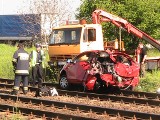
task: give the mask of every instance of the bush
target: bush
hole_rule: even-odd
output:
[[[156,56],[160,56],[160,53],[158,49],[149,49],[147,52],[147,56],[150,57]]]
[[[0,44],[0,52],[1,50],[0,54],[1,58],[0,56],[0,78],[7,78],[12,79],[14,78],[14,74],[13,70],[12,61],[13,54],[16,49],[17,48],[9,45],[1,44]]]
[[[138,91],[151,92],[156,92],[157,89],[160,88],[160,71],[156,70],[154,70],[150,72],[147,72],[145,77],[140,79],[140,83],[138,87],[137,88]]]

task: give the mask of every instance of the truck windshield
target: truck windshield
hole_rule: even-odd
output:
[[[67,44],[74,43],[80,43],[80,39],[81,33],[82,28],[80,27],[78,28],[71,28],[57,29],[53,31],[50,37],[50,44],[62,44],[69,43]]]

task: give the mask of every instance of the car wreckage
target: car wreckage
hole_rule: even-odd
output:
[[[61,89],[68,89],[72,85],[76,84],[80,84],[84,86],[86,90],[95,90],[103,88],[107,88],[109,86],[115,86],[120,88],[121,89],[129,89],[131,90],[135,88],[139,83],[139,64],[135,61],[128,55],[123,52],[115,52],[100,50],[96,50],[92,51],[88,51],[84,52],[81,53],[71,60],[70,60],[65,64],[60,72],[60,76],[59,83]]]

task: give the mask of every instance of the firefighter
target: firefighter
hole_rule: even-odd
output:
[[[27,94],[28,90],[28,84],[29,68],[29,55],[24,49],[23,43],[19,43],[17,47],[18,47],[18,50],[14,53],[12,62],[13,64],[15,75],[14,85],[13,90],[11,93],[13,95],[17,95],[18,93],[18,91],[20,86],[21,78],[23,82],[23,93],[26,94]]]
[[[42,87],[43,77],[43,72],[44,64],[45,56],[44,52],[41,48],[41,44],[37,43],[35,44],[36,50],[33,50],[30,55],[31,62],[32,72],[32,81],[33,79],[32,84],[34,87],[36,84],[36,80],[38,80],[38,88],[41,88]]]
[[[144,77],[145,75],[145,69],[146,63],[145,65],[147,54],[147,50],[145,46],[144,47],[143,43],[140,42],[138,46],[139,53],[139,57],[140,69],[140,77]]]

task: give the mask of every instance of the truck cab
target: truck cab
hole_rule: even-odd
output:
[[[75,56],[85,51],[94,50],[104,50],[104,46],[102,30],[102,26],[99,24],[78,24],[74,25],[66,25],[54,28],[53,29],[53,30],[50,37],[48,49],[49,53],[49,56],[51,61],[58,61],[59,63],[65,61],[67,60],[65,59],[71,59]]]

